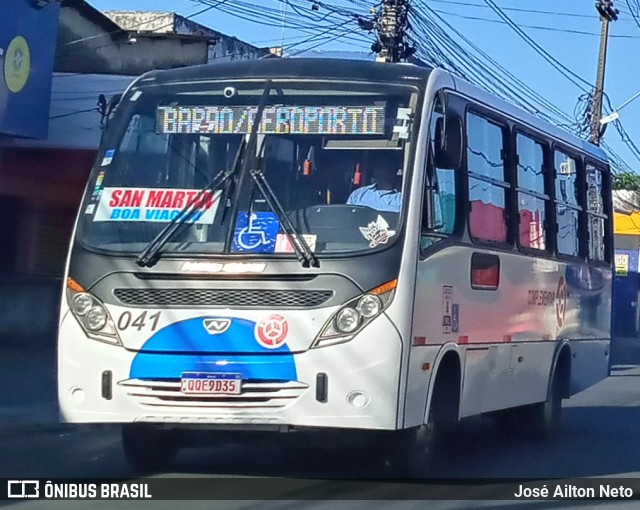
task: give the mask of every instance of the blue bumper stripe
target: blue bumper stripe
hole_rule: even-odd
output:
[[[130,379],[179,379],[184,372],[240,373],[243,379],[294,381],[298,380],[293,355],[289,354],[279,355],[275,354],[267,355],[208,355],[149,353],[140,353],[134,359],[130,373]]]

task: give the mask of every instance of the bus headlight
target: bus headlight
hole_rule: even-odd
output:
[[[351,333],[358,329],[360,322],[361,317],[357,310],[347,307],[340,310],[337,314],[335,320],[335,325],[337,330],[342,333]]]
[[[122,345],[116,330],[115,325],[103,303],[97,298],[88,292],[73,280],[70,277],[67,283],[67,299],[69,306],[71,312],[82,328],[87,336],[92,339],[116,345]]]
[[[368,318],[373,317],[379,314],[382,308],[382,303],[380,298],[376,295],[366,294],[359,299],[356,309],[363,317]]]
[[[106,326],[108,318],[106,311],[103,307],[99,305],[94,305],[89,311],[86,316],[86,325],[89,330],[94,331],[100,331]]]
[[[85,293],[79,293],[73,298],[72,305],[74,313],[79,316],[84,316],[92,308],[94,304],[94,300],[89,294]]]
[[[391,302],[397,285],[397,278],[347,302],[326,322],[321,331],[312,344],[313,348],[347,342],[353,338],[357,332],[382,313]]]

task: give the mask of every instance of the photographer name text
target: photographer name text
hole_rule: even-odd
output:
[[[589,498],[596,499],[601,498],[624,499],[633,498],[634,494],[633,489],[619,485],[616,486],[604,484],[600,484],[594,487],[583,487],[569,484],[551,485],[544,484],[538,487],[531,487],[522,485],[518,485],[518,489],[514,493],[514,497],[520,499],[548,499],[555,498],[562,499],[583,498],[587,499]]]

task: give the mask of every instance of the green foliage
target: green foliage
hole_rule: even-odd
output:
[[[640,190],[640,175],[632,172],[621,172],[613,177],[613,189],[618,190],[627,190],[636,191]]]

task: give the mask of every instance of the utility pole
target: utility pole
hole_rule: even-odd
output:
[[[409,26],[408,20],[409,6],[409,0],[383,0],[379,10],[376,14],[374,25],[374,29],[377,33],[377,40],[372,46],[372,51],[378,54],[376,61],[381,62],[399,62],[408,58],[415,53],[415,49],[406,40],[406,33]]]
[[[598,146],[600,142],[601,125],[600,120],[602,116],[604,88],[605,70],[609,28],[610,22],[617,20],[619,11],[613,8],[613,0],[597,0],[595,5],[600,17],[602,23],[601,30],[601,35],[595,93],[592,104],[591,115],[591,136],[590,141]]]

